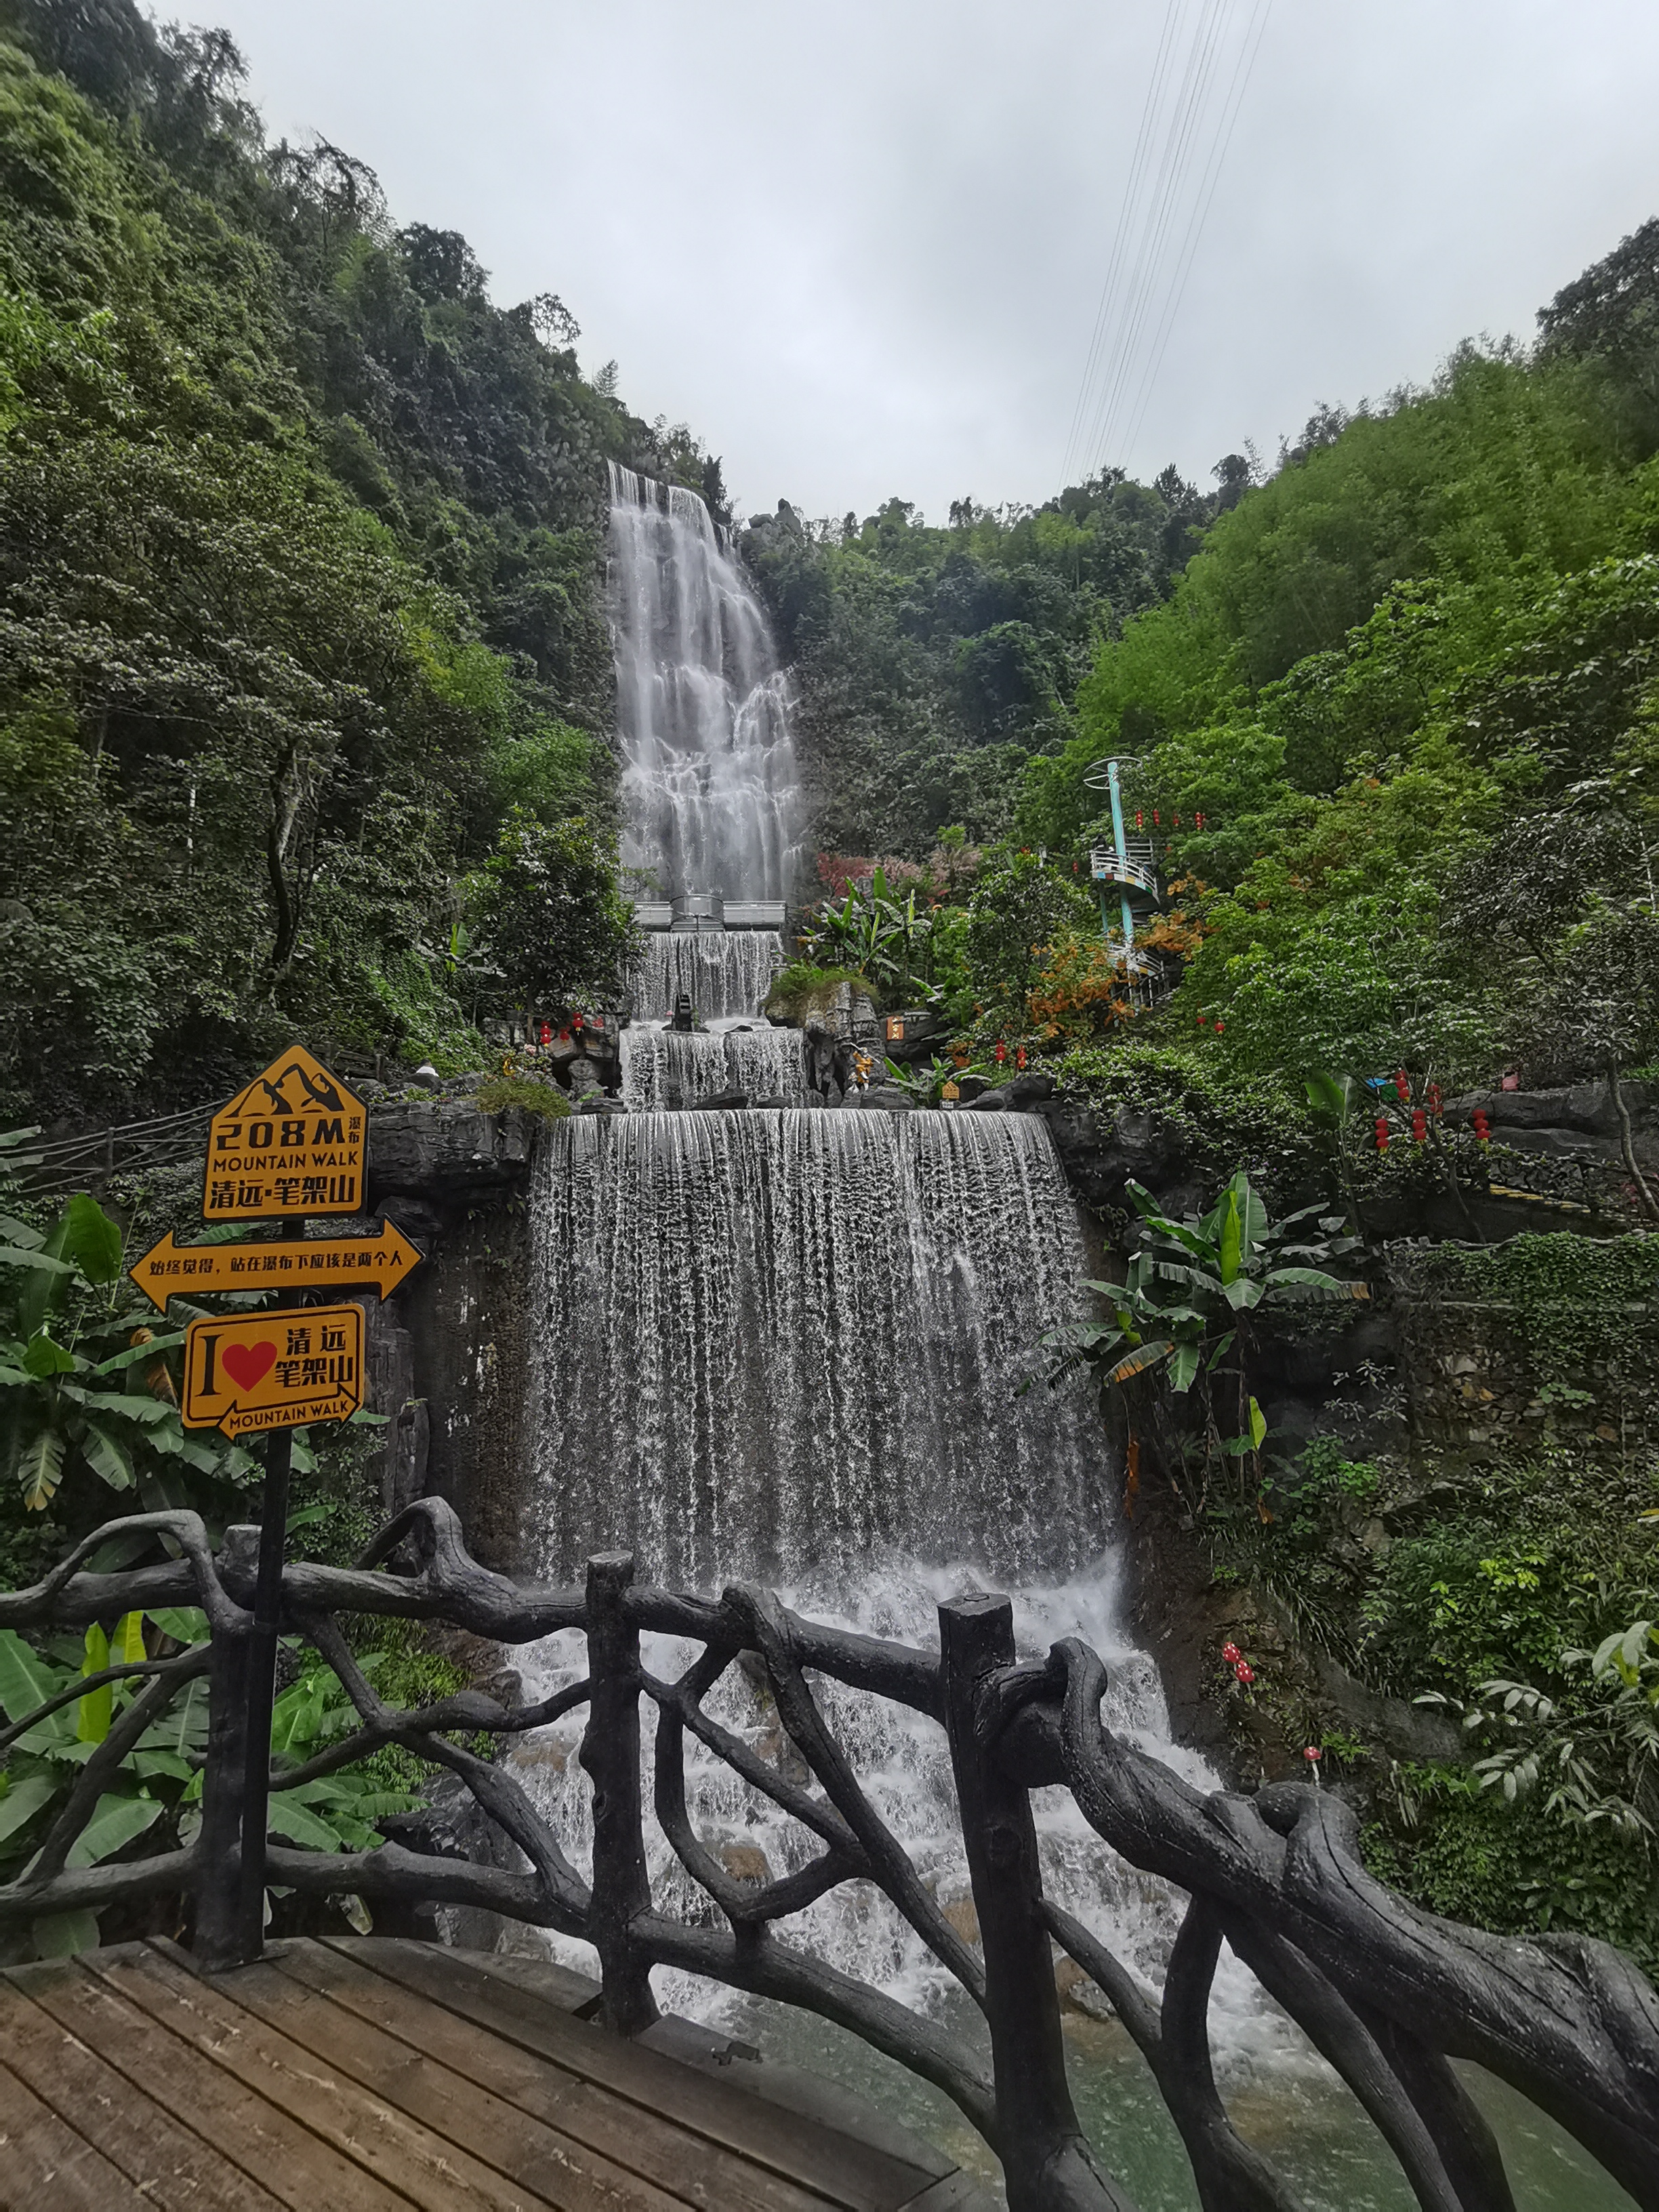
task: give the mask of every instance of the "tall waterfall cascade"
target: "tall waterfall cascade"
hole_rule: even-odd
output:
[[[775,930],[748,929],[738,931],[682,932],[651,931],[635,980],[635,1018],[662,1022],[672,1014],[677,995],[686,992],[704,1020],[758,1016],[783,958],[781,938]]]
[[[798,1031],[734,1023],[719,1024],[711,1033],[679,1034],[663,1025],[633,1026],[623,1032],[621,1048],[623,1101],[632,1109],[646,1113],[679,1110],[737,1091],[753,1099],[803,1106],[806,1100],[806,1067],[802,1040]]]
[[[1009,1590],[1026,1650],[1081,1632],[1112,1662],[1111,1721],[1203,1787],[1215,1778],[1172,1743],[1156,1665],[1122,1631],[1114,1539],[1122,1507],[1103,1429],[1081,1389],[1022,1388],[1044,1364],[1044,1333],[1077,1313],[1085,1261],[1078,1218],[1044,1122],[1023,1114],[806,1107],[802,1040],[761,1012],[782,949],[769,930],[654,931],[635,981],[635,1020],[623,1033],[624,1115],[578,1115],[548,1128],[535,1167],[521,1568],[566,1580],[596,1551],[632,1550],[641,1579],[714,1592],[734,1578],[767,1581],[803,1611],[920,1644],[933,1637],[937,1601],[966,1588]],[[755,597],[696,495],[612,468],[610,582],[630,865],[650,872],[659,898],[717,890],[733,900],[787,899],[804,821],[789,729],[790,694]],[[830,1683],[825,1709],[880,1810],[941,1899],[968,1894],[946,1744],[933,1723]],[[1178,1919],[1174,1896],[1104,1852],[1064,1792],[1036,1799],[1048,1888],[1156,1982]],[[923,2010],[952,2004],[941,1969],[883,1897],[858,1883],[826,1895],[791,1922],[790,1936]],[[774,1875],[805,1863],[817,1842],[726,1766],[689,1747],[691,1814],[704,1837],[761,1850]],[[591,1851],[592,1808],[573,1716],[521,1745],[514,1760],[580,1865]],[[568,1631],[520,1655],[532,1695],[584,1674],[582,1638]],[[719,1688],[726,1723],[757,1743],[776,1739],[776,1717],[737,1668]],[[1217,1999],[1240,2023],[1237,2049],[1269,2047],[1254,1983],[1224,1962]],[[709,2017],[733,2015],[733,1995],[659,1971],[659,2001]],[[651,1875],[663,1910],[706,1910],[659,1834]],[[726,1090],[800,1101],[802,1109],[695,1109]],[[649,1669],[672,1676],[684,1655],[653,1638]],[[698,1009],[696,1030],[668,1025],[680,993]]]
[[[785,900],[799,855],[803,808],[790,729],[791,682],[777,659],[764,611],[741,567],[724,544],[703,501],[690,489],[659,483],[612,463],[607,586],[617,680],[618,729],[623,760],[624,865],[655,878],[659,896],[717,888],[731,899]]]

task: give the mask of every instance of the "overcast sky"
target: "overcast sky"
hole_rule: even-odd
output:
[[[640,413],[685,421],[720,456],[738,505],[753,512],[787,495],[814,514],[865,513],[896,492],[940,520],[951,497],[1039,501],[1057,489],[1168,2],[1160,0],[194,0],[185,14],[227,25],[250,61],[250,89],[273,136],[322,132],[378,170],[397,218],[465,232],[504,305],[553,289],[579,319],[583,367],[618,361],[622,396]],[[1171,460],[1204,483],[1217,459],[1251,439],[1268,458],[1321,400],[1346,404],[1427,376],[1462,336],[1533,332],[1534,309],[1659,206],[1659,7],[1641,0],[1273,0],[1206,224],[1133,441],[1125,408],[1110,459],[1147,477]],[[1216,33],[1218,109],[1256,0],[1179,0]],[[1201,122],[1183,173],[1190,206],[1213,135]],[[1185,230],[1179,211],[1156,265],[1168,271]]]

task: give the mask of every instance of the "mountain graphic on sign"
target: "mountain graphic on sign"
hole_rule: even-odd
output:
[[[313,1105],[337,1113],[357,1103],[327,1070],[306,1052],[297,1048],[285,1059],[271,1065],[222,1110],[228,1113],[260,1111],[292,1114]]]

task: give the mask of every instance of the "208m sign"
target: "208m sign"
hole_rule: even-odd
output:
[[[367,1111],[363,1102],[305,1050],[297,1046],[288,1052],[215,1115],[210,1125],[203,1200],[203,1215],[209,1222],[360,1212],[365,1202]]]

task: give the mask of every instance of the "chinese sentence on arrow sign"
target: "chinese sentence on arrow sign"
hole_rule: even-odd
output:
[[[227,1245],[179,1246],[170,1231],[129,1270],[132,1279],[158,1309],[164,1310],[169,1297],[258,1290],[295,1291],[319,1284],[338,1289],[348,1283],[370,1282],[382,1298],[400,1285],[424,1257],[420,1250],[393,1223],[382,1220],[377,1236]]]

